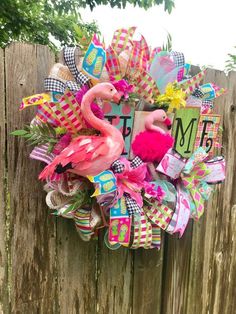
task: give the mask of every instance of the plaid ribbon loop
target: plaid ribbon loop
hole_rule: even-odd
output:
[[[52,78],[45,78],[44,83],[44,87],[45,91],[54,92],[64,93],[66,89],[68,89],[72,91],[78,91],[79,87],[79,86],[76,82],[72,81],[68,81],[64,83],[62,81]]]
[[[65,62],[70,71],[74,77],[77,83],[81,86],[82,86],[89,82],[89,78],[85,75],[79,71],[76,65],[76,60],[75,56],[77,47],[65,47],[63,50],[63,54]]]

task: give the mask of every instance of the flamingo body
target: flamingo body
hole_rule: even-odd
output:
[[[101,136],[79,136],[70,143],[41,173],[39,177],[41,179],[51,178],[57,170],[59,166],[66,171],[72,172],[81,176],[96,175],[105,170],[108,169],[113,162],[120,157],[124,147],[124,142],[121,132],[107,122],[108,121],[101,120],[94,115],[90,105],[96,96],[97,97],[108,100],[119,101],[120,97],[112,84],[108,83],[100,83],[89,90],[84,96],[81,105],[81,110],[84,117],[90,125],[101,132]]]

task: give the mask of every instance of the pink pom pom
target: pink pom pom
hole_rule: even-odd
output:
[[[145,131],[140,133],[139,133],[135,138],[132,144],[132,149],[135,155],[140,157],[144,162],[160,162],[169,149],[173,146],[174,142],[174,138],[168,134],[162,134],[161,132],[151,131]]]

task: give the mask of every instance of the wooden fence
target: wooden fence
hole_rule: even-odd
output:
[[[224,152],[227,162],[227,177],[224,184],[215,188],[215,193],[209,202],[204,215],[199,223],[190,224],[182,239],[165,235],[161,251],[140,249],[136,251],[121,249],[112,252],[105,247],[102,240],[85,243],[81,241],[71,221],[50,216],[45,203],[45,194],[42,190],[42,185],[37,179],[41,163],[28,159],[30,148],[26,146],[24,140],[11,136],[10,132],[29,122],[34,114],[32,108],[19,113],[18,109],[22,97],[43,91],[43,81],[55,60],[54,54],[45,46],[15,43],[0,52],[0,94],[1,152],[0,169],[1,173],[0,196],[0,313],[55,313],[70,314],[74,313],[157,314],[199,314],[203,313],[216,314],[221,313],[226,314],[235,313],[236,309],[236,180],[235,172],[236,166],[235,152],[236,148],[236,72],[231,72],[227,78],[223,72],[215,70],[208,70],[205,81],[211,81],[230,90],[228,94],[216,101],[216,112],[223,116],[223,140]]]

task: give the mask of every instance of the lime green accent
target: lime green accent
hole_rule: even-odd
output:
[[[114,179],[113,178],[112,174],[110,173],[102,175],[99,177],[100,180],[104,182],[110,180]]]
[[[85,61],[88,65],[92,65],[95,60],[95,59],[97,55],[97,49],[93,48],[92,50],[87,57]]]

